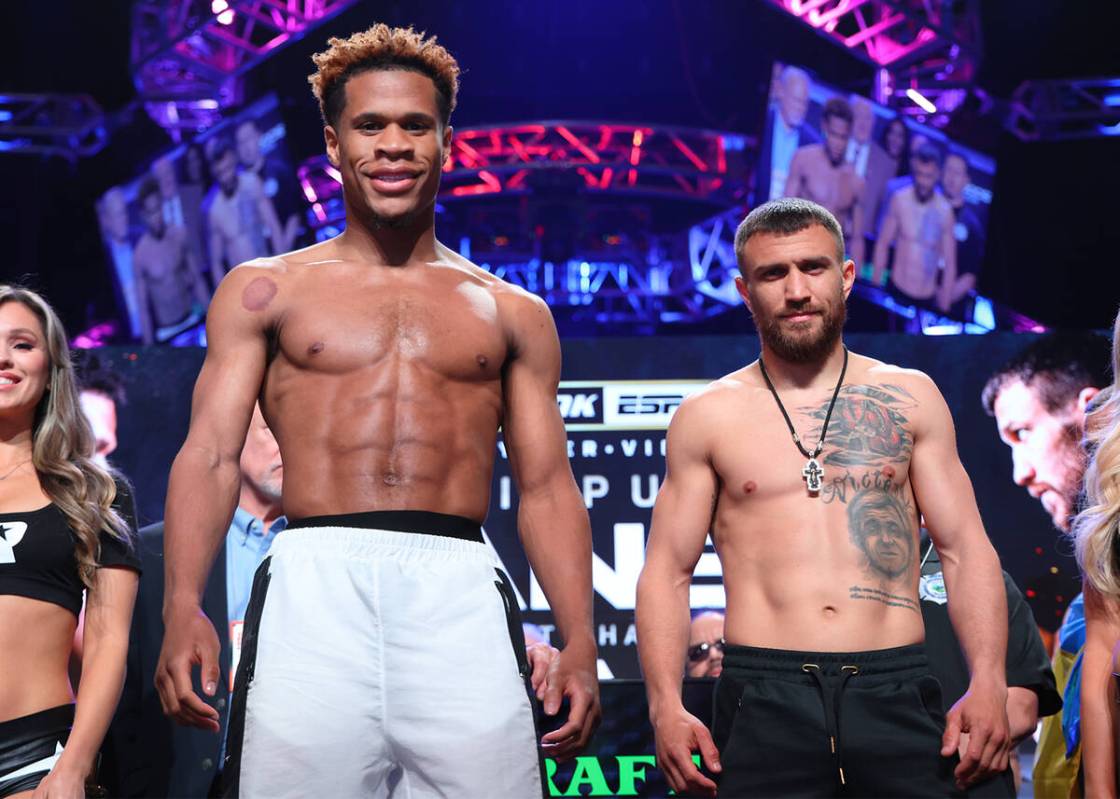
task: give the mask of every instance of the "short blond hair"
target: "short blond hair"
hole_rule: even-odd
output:
[[[308,79],[319,105],[324,124],[336,126],[345,104],[345,84],[353,75],[372,70],[404,70],[417,72],[430,78],[435,86],[441,124],[447,125],[457,100],[460,70],[457,61],[444,47],[438,44],[435,36],[427,37],[424,32],[417,32],[412,27],[398,28],[379,23],[366,30],[355,33],[345,40],[334,36],[328,40],[328,49],[311,57],[318,69]]]

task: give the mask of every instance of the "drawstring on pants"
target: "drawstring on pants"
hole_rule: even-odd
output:
[[[819,664],[806,663],[801,666],[802,671],[813,677],[820,692],[830,750],[835,759],[841,785],[847,785],[842,763],[842,747],[839,738],[841,698],[849,679],[859,673],[860,669],[855,665],[845,665],[841,667],[841,674],[838,678],[822,675]]]

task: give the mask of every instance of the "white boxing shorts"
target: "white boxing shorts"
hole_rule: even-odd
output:
[[[235,684],[221,794],[251,798],[306,797],[464,798],[521,799],[544,796],[542,767],[518,607],[509,580],[482,539],[479,523],[462,518],[420,511],[381,511],[299,520],[280,533],[254,579]]]

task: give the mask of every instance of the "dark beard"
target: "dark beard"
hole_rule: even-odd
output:
[[[781,328],[781,321],[776,317],[765,320],[755,319],[759,334],[765,347],[783,360],[792,363],[809,363],[823,361],[839,341],[846,318],[846,304],[841,300],[832,313],[827,313],[822,316],[822,327],[818,335],[813,338],[797,337],[788,336]]]

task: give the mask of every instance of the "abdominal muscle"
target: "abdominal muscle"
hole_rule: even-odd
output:
[[[69,661],[77,619],[69,610],[55,604],[19,596],[0,595],[0,680],[0,723],[75,701],[68,674]]]
[[[743,534],[733,538],[717,531],[716,542],[722,563],[726,596],[725,638],[728,643],[774,649],[819,652],[852,652],[884,649],[920,643],[924,640],[924,627],[917,598],[917,573],[888,585],[871,578],[845,531],[807,530],[792,532],[784,540],[759,543],[761,536],[753,535],[754,547]]]

